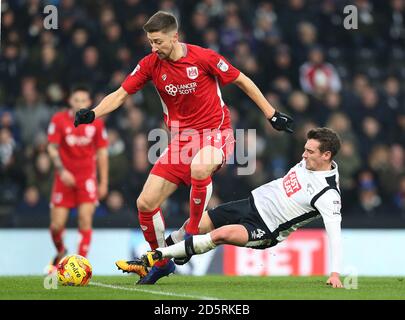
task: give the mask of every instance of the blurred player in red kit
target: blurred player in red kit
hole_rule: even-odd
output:
[[[95,119],[111,112],[120,106],[128,96],[140,90],[148,81],[152,81],[161,99],[165,122],[172,133],[169,146],[154,165],[139,197],[137,203],[140,224],[146,240],[152,248],[166,245],[164,221],[160,205],[182,184],[191,185],[190,198],[190,219],[183,234],[176,239],[170,238],[171,242],[181,241],[185,237],[198,233],[198,226],[212,193],[212,184],[211,177],[233,153],[235,141],[231,124],[230,113],[221,96],[220,86],[233,83],[240,87],[258,106],[275,129],[292,132],[291,125],[293,121],[290,117],[275,110],[252,81],[228,62],[224,57],[212,50],[189,44],[179,42],[178,33],[178,24],[176,18],[170,13],[159,11],[151,17],[143,27],[152,48],[152,53],[141,59],[119,88],[107,96],[93,110],[83,109],[76,113],[75,124],[90,123]],[[124,271],[138,273],[141,277],[137,284],[153,284],[160,278],[174,272],[175,266],[172,260],[161,260],[146,274],[140,272],[137,265],[128,261],[118,261],[116,266]],[[187,157],[191,146],[191,156]]]
[[[92,103],[90,90],[83,86],[77,86],[71,92],[68,99],[69,109],[55,113],[48,127],[48,151],[54,165],[55,171],[53,188],[50,201],[51,213],[50,232],[57,254],[51,263],[54,267],[67,251],[64,246],[63,237],[64,229],[67,221],[70,209],[77,208],[78,212],[79,244],[77,253],[86,257],[88,252],[91,240],[93,215],[99,199],[103,199],[107,195],[108,189],[108,154],[107,150],[108,142],[103,120],[98,119],[92,123],[76,128],[74,126],[74,115],[79,109],[89,107]],[[97,180],[97,167],[99,176]]]

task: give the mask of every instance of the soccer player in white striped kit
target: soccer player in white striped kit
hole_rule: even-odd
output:
[[[331,253],[331,274],[327,281],[333,288],[342,288],[340,277],[342,257],[341,238],[341,197],[339,187],[339,179],[338,166],[332,159],[338,152],[340,148],[340,140],[336,133],[328,128],[317,128],[310,130],[307,134],[307,139],[302,157],[302,161],[290,169],[284,177],[270,182],[255,189],[251,192],[251,196],[247,199],[226,203],[204,212],[199,228],[200,235],[195,235],[173,245],[147,252],[139,261],[146,267],[152,266],[158,260],[168,258],[185,258],[186,262],[193,254],[201,254],[214,249],[217,245],[225,244],[262,249],[274,246],[285,239],[294,231],[313,220],[322,217],[328,236]],[[171,235],[174,240],[179,238],[179,234],[183,234],[184,230],[180,230]]]

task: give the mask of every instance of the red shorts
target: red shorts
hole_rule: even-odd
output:
[[[95,174],[88,176],[81,177],[75,176],[76,185],[72,187],[65,186],[60,179],[61,178],[56,173],[51,197],[51,206],[56,207],[74,208],[83,203],[91,203],[98,204],[96,175]]]
[[[212,130],[203,134],[186,135],[186,134],[179,135],[173,139],[154,165],[150,173],[161,177],[177,185],[182,183],[188,186],[191,184],[191,163],[195,155],[205,146],[213,146],[221,150],[222,154],[222,164],[217,170],[227,161],[234,151],[235,140],[232,128],[228,129],[218,130]]]

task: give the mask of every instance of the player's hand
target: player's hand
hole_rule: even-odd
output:
[[[325,284],[330,285],[334,288],[343,288],[343,286],[340,280],[339,274],[334,272],[333,272]]]
[[[100,183],[98,187],[98,199],[101,200],[105,198],[108,192],[108,185],[104,183]]]
[[[60,173],[60,178],[63,184],[69,187],[75,186],[76,182],[74,177],[72,173],[65,169],[63,169]]]
[[[95,114],[94,111],[87,109],[80,109],[75,115],[75,119],[74,123],[75,127],[76,127],[81,124],[86,124],[91,123],[93,122],[95,118]]]
[[[292,125],[293,121],[293,119],[289,116],[283,113],[281,113],[277,111],[275,111],[274,115],[269,119],[268,119],[273,128],[279,131],[285,131],[289,133],[293,133]]]

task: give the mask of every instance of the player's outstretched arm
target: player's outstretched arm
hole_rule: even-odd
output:
[[[331,267],[332,271],[330,276],[327,281],[326,284],[330,285],[334,288],[342,288],[343,286],[340,280],[340,276],[339,272],[341,267],[342,254],[341,233],[341,228],[340,221],[332,221],[330,222],[325,222],[325,228],[327,232],[328,236],[331,254]]]
[[[95,108],[91,110],[87,109],[81,109],[77,112],[75,116],[75,120],[74,124],[76,127],[81,124],[92,123],[95,119],[107,114],[113,111],[123,104],[128,95],[128,94],[121,86],[120,88],[106,96]]]
[[[293,119],[289,116],[285,114],[279,112],[269,103],[260,90],[253,81],[241,72],[237,78],[233,82],[247,94],[256,104],[262,111],[274,129],[281,131],[286,131],[292,134],[293,130],[292,127]]]

